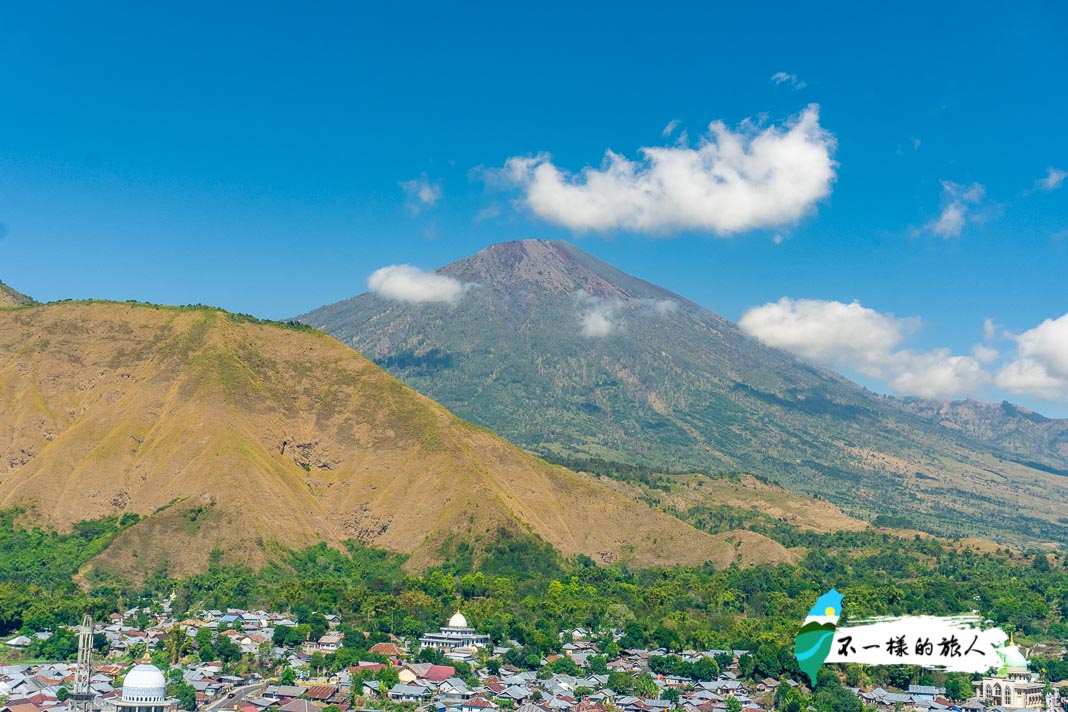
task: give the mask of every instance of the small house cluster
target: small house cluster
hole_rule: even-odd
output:
[[[324,712],[375,709],[390,703],[413,706],[422,712],[719,712],[730,710],[768,712],[781,685],[804,689],[801,681],[766,679],[754,683],[740,678],[737,668],[745,650],[623,650],[596,674],[589,670],[591,657],[602,654],[589,632],[577,629],[562,632],[561,654],[545,656],[536,672],[503,663],[515,640],[492,648],[489,636],[478,633],[459,610],[445,625],[412,641],[394,637],[369,647],[370,658],[331,673],[309,667],[316,654],[329,655],[346,646],[337,615],[325,615],[329,629],[317,638],[282,647],[274,645],[276,628],[298,625],[291,615],[264,611],[205,610],[190,618],[174,619],[165,605],[151,609],[134,608],[96,625],[94,632],[105,638],[108,654],[95,662],[91,677],[92,709],[104,712],[178,712],[179,700],[168,695],[169,684],[181,684],[195,693],[194,706],[216,712]],[[1013,647],[1007,673],[975,682],[976,696],[963,703],[947,700],[944,688],[915,685],[904,691],[851,689],[867,709],[970,712],[1016,709],[1061,709],[1059,693],[1042,694],[1021,653]],[[0,665],[0,712],[78,712],[69,694],[74,689],[75,664]],[[264,674],[233,675],[222,661],[187,663],[165,672],[143,660],[132,666],[127,662],[133,653],[145,656],[163,648],[169,632],[177,625],[191,638],[206,627],[258,661]],[[705,658],[716,660],[714,680],[652,672],[650,660],[671,656],[698,667]],[[613,672],[645,679],[640,694],[612,689]],[[4,641],[9,650],[23,650],[49,637],[48,631]],[[439,663],[419,662],[412,655],[421,648],[434,650]],[[280,672],[288,670],[288,685]]]

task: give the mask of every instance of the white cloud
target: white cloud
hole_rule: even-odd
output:
[[[980,344],[976,344],[973,348],[973,356],[980,364],[989,364],[994,362],[999,358],[1000,354],[998,350],[994,348]]]
[[[441,198],[443,194],[440,182],[431,183],[424,172],[418,179],[401,182],[400,185],[406,196],[408,209],[414,214],[425,208],[431,207]]]
[[[655,314],[659,316],[665,316],[677,312],[679,308],[679,304],[676,300],[666,299],[653,300],[648,299],[641,300],[644,305],[652,309]]]
[[[770,80],[778,85],[787,84],[798,90],[802,89],[806,87],[806,83],[798,78],[796,74],[792,74],[780,71],[771,76]]]
[[[890,354],[880,376],[889,379],[889,384],[896,392],[932,398],[957,397],[975,393],[990,380],[990,375],[975,357],[954,355],[948,349],[940,348],[928,352],[898,351]]]
[[[368,288],[373,293],[386,299],[411,303],[439,302],[454,303],[473,285],[463,283],[453,278],[432,272],[425,272],[411,265],[402,264],[383,267],[371,274],[367,281]]]
[[[765,343],[832,366],[858,368],[858,364],[877,364],[908,335],[919,327],[918,319],[901,319],[866,308],[856,302],[849,304],[833,301],[807,300],[793,300],[783,297],[780,301],[749,309],[738,322],[742,329]]]
[[[1056,190],[1062,186],[1068,173],[1063,170],[1050,167],[1045,178],[1036,180],[1036,187],[1046,191]]]
[[[991,318],[984,319],[983,328],[984,339],[989,342],[997,338],[998,326]]]
[[[625,315],[658,319],[666,317],[677,312],[681,305],[677,300],[668,299],[609,297],[593,295],[581,289],[574,297],[582,335],[593,338],[602,338],[625,327]]]
[[[581,326],[581,332],[584,336],[592,338],[602,338],[617,330],[623,325],[622,314],[623,301],[619,298],[611,298],[595,296],[581,290],[576,296],[579,312],[579,319]]]
[[[501,212],[500,206],[494,203],[478,211],[475,217],[475,222],[480,222],[498,217],[500,216]]]
[[[669,137],[675,130],[680,124],[680,121],[676,119],[673,119],[666,125],[662,132],[662,137]]]
[[[1047,400],[1068,400],[1068,381],[1051,375],[1043,364],[1033,359],[1018,359],[1008,364],[998,373],[996,381],[998,386],[1004,388],[1017,395],[1026,395]]]
[[[1017,394],[1028,395],[1047,400],[1068,400],[1068,313],[1056,319],[1047,319],[1037,326],[1014,337],[1017,347],[1017,358],[1002,369],[997,376],[997,385]]]
[[[611,312],[607,310],[594,309],[582,316],[581,321],[583,335],[589,337],[598,338],[606,336],[616,329],[618,325],[613,319]]]
[[[945,238],[959,236],[970,214],[970,206],[979,204],[985,195],[985,188],[980,183],[973,183],[967,186],[948,181],[942,181],[943,193],[943,200],[947,201],[938,219],[929,222],[926,226],[928,230]]]
[[[928,397],[948,397],[973,393],[991,378],[974,356],[953,356],[947,348],[921,352],[899,348],[904,339],[920,326],[919,318],[903,318],[881,313],[855,302],[849,304],[833,301],[784,299],[749,309],[738,322],[744,331],[766,344],[787,350],[806,358],[829,366],[849,369],[884,381],[897,392]]]
[[[541,218],[577,231],[623,229],[659,234],[679,230],[703,230],[726,236],[741,231],[792,224],[814,210],[816,203],[830,194],[837,164],[832,157],[836,144],[834,137],[819,125],[819,106],[811,105],[784,126],[759,129],[753,122],[745,122],[735,131],[718,121],[709,125],[709,133],[695,149],[684,145],[641,148],[642,159],[636,162],[609,150],[600,169],[589,167],[572,176],[553,165],[549,154],[509,158],[499,175],[524,192],[524,203]]]

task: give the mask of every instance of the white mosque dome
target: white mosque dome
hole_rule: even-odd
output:
[[[122,685],[122,700],[129,702],[164,702],[166,695],[166,680],[161,670],[152,664],[137,664],[126,676]]]
[[[455,628],[466,628],[468,625],[466,618],[458,611],[449,619],[448,627]]]

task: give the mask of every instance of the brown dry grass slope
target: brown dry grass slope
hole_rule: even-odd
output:
[[[0,281],[0,308],[5,307],[17,307],[29,305],[34,303],[33,299],[25,295],[18,292],[7,285]]]
[[[539,461],[490,432],[461,421],[438,404],[410,390],[356,352],[321,333],[258,323],[215,310],[104,303],[66,303],[0,312],[0,508],[23,507],[25,521],[62,531],[80,520],[131,511],[147,517],[116,540],[94,565],[138,578],[166,563],[172,575],[204,569],[211,549],[221,547],[227,560],[261,564],[275,546],[299,547],[323,540],[332,544],[351,539],[412,555],[412,567],[437,562],[442,541],[452,535],[478,542],[492,538],[500,528],[537,534],[567,555],[584,553],[602,562],[622,560],[637,566],[741,561],[750,564],[787,559],[785,549],[767,539],[712,537],[582,475]]]

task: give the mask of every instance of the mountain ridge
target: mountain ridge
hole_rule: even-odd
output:
[[[906,397],[895,399],[902,408],[920,417],[961,433],[980,442],[991,444],[1017,457],[1020,462],[1048,469],[1059,474],[1068,475],[1068,419],[1050,418],[1034,411],[1006,401],[990,403],[969,399],[951,401]]]
[[[215,547],[225,551],[224,561],[263,564],[276,546],[297,548],[321,541],[337,546],[347,539],[412,555],[408,563],[415,569],[440,561],[442,543],[454,537],[485,543],[502,530],[543,539],[567,556],[583,553],[602,563],[618,561],[638,566],[711,563],[721,567],[739,559],[737,541],[709,535],[579,474],[542,462],[485,429],[458,419],[440,405],[411,390],[353,350],[308,327],[270,323],[214,309],[103,302],[62,302],[0,312],[0,401],[12,405],[0,412],[0,509],[20,508],[23,522],[62,532],[81,520],[133,512],[144,518],[121,534],[92,564],[95,570],[137,579],[164,568],[171,576],[204,570]],[[745,531],[736,538],[753,548],[744,564],[792,559],[781,545]]]
[[[0,307],[18,307],[31,305],[37,303],[32,298],[15,290],[0,280]]]

